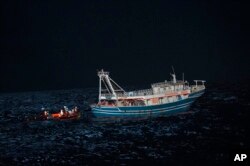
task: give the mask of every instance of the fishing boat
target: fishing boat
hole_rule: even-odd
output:
[[[127,92],[120,86],[109,76],[109,72],[102,70],[97,73],[99,77],[99,94],[98,103],[91,105],[91,110],[94,117],[129,117],[127,118],[136,117],[148,117],[163,116],[171,114],[180,112],[187,111],[193,102],[203,94],[205,90],[204,80],[194,80],[195,84],[191,85],[186,81],[184,81],[184,73],[182,80],[177,80],[175,73],[173,68],[173,73],[170,73],[172,80],[168,81],[159,82],[151,84],[151,88],[147,89],[132,91]]]

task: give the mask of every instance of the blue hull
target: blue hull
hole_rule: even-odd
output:
[[[190,94],[188,98],[174,102],[170,103],[154,105],[150,106],[144,106],[116,107],[112,107],[96,106],[92,107],[92,114],[96,117],[126,117],[130,118],[135,117],[148,117],[152,116],[153,117],[164,116],[174,114],[180,112],[187,111],[193,102],[204,93],[204,90]]]

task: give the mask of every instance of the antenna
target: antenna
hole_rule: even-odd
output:
[[[174,67],[172,65],[173,74],[175,74]]]
[[[184,71],[182,74],[183,78],[183,83],[184,81]]]
[[[176,77],[174,69],[174,67],[172,65],[173,74],[169,74],[173,77],[173,83],[176,83]]]

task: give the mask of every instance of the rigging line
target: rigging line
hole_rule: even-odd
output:
[[[173,74],[175,74],[174,67],[172,65]]]
[[[121,111],[118,106],[116,106],[119,112],[120,111],[121,113]]]
[[[113,95],[114,94],[116,96],[114,88],[112,84],[108,75],[105,77],[105,80]]]
[[[109,94],[112,94],[107,86],[105,81],[104,81],[102,77],[102,80],[105,86],[108,91]]]
[[[121,89],[119,90],[123,90],[121,91],[125,92],[125,90],[119,86],[116,82],[109,77],[112,82],[119,88]]]
[[[107,91],[108,91],[109,94],[111,94],[111,93],[105,81],[105,80],[102,79],[103,82],[105,86]]]

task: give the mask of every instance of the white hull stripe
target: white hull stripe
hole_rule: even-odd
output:
[[[154,109],[140,110],[126,110],[126,113],[125,110],[121,110],[120,112],[117,108],[117,112],[116,110],[105,110],[94,108],[93,112],[94,111],[96,114],[97,112],[104,113],[110,113],[108,114],[117,113],[123,113],[121,114],[127,113],[131,113],[135,114],[133,113],[144,112],[153,112],[151,113],[163,110],[168,110],[181,108],[181,106],[189,106],[193,101],[191,102],[187,102],[189,103],[182,104],[175,106],[167,107],[158,109]],[[114,111],[116,112],[113,112]]]
[[[184,105],[186,106],[178,107],[179,108],[165,109],[165,110],[160,112],[152,111],[147,110],[146,112],[137,112],[139,111],[135,112],[125,112],[127,113],[123,112],[110,112],[102,111],[98,112],[100,111],[95,112],[95,114],[120,114],[124,116],[126,115],[137,114],[149,114],[162,113],[167,112],[173,110],[185,108],[189,106],[190,105]]]

